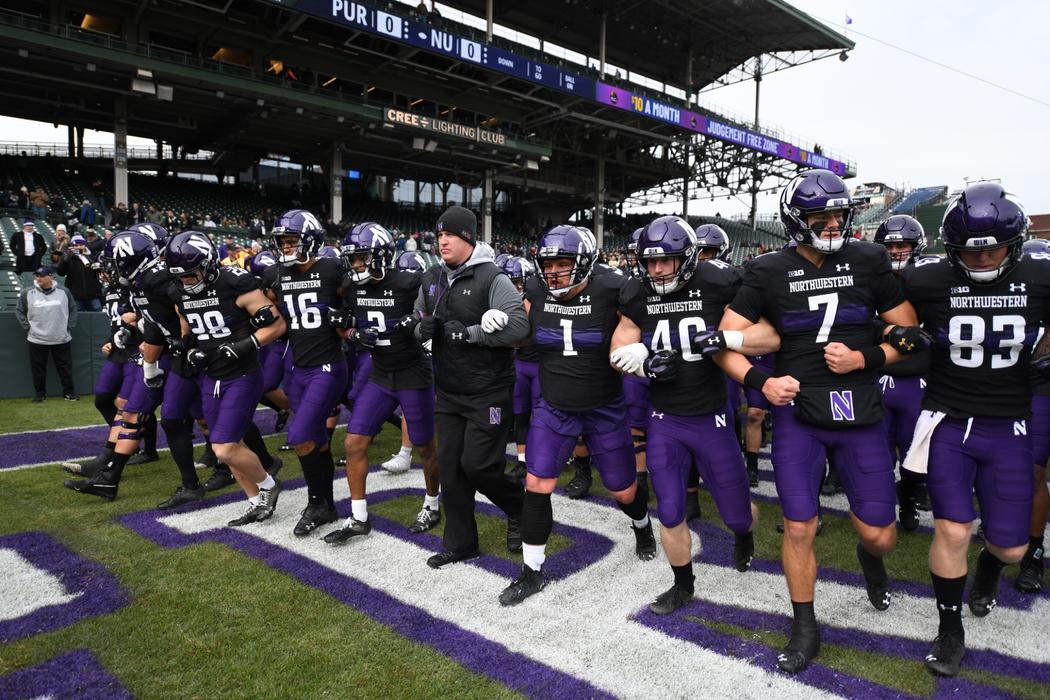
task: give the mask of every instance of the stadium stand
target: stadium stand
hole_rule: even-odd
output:
[[[889,215],[898,214],[913,214],[917,208],[923,205],[933,203],[937,198],[942,198],[947,194],[948,188],[944,186],[934,186],[930,187],[924,187],[913,190],[891,207],[887,211]]]

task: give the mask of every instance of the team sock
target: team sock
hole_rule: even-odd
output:
[[[694,585],[695,577],[693,571],[692,563],[688,563],[680,566],[671,566],[673,573],[675,586],[682,590],[691,594],[694,593]]]
[[[950,632],[963,632],[963,627],[961,617],[962,603],[966,579],[966,575],[955,578],[947,578],[941,577],[931,572],[931,576],[939,617],[938,635]]]

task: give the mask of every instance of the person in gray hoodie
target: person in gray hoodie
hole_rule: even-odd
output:
[[[34,273],[34,284],[22,289],[16,310],[16,318],[26,331],[32,377],[35,391],[34,404],[46,399],[46,379],[48,354],[52,355],[63,389],[63,397],[71,402],[78,399],[74,389],[71,360],[71,329],[76,325],[77,313],[76,302],[68,289],[55,284],[51,269],[41,266]]]

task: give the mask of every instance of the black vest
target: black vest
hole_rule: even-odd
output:
[[[486,393],[501,388],[513,386],[515,379],[512,348],[495,348],[468,344],[449,349],[442,335],[433,340],[433,353],[437,386],[439,390],[453,394],[470,395]],[[432,298],[427,301],[436,300],[435,315],[443,321],[457,320],[468,327],[479,324],[484,313],[489,310],[488,298],[490,288],[500,271],[493,263],[482,263],[463,270],[449,288],[447,274],[439,273],[433,288],[423,290]]]

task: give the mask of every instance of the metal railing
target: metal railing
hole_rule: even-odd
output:
[[[56,142],[40,142],[0,141],[0,155],[40,157],[50,156],[58,158],[76,157],[70,154],[68,143]],[[113,159],[115,146],[99,144],[83,144],[83,158],[90,159]],[[157,148],[148,146],[132,146],[127,148],[127,158],[138,159],[148,160],[157,158]],[[194,154],[186,154],[180,159],[191,160],[209,160],[214,154],[209,151],[200,151]],[[165,144],[162,152],[164,160],[175,160],[177,156],[171,146]]]

